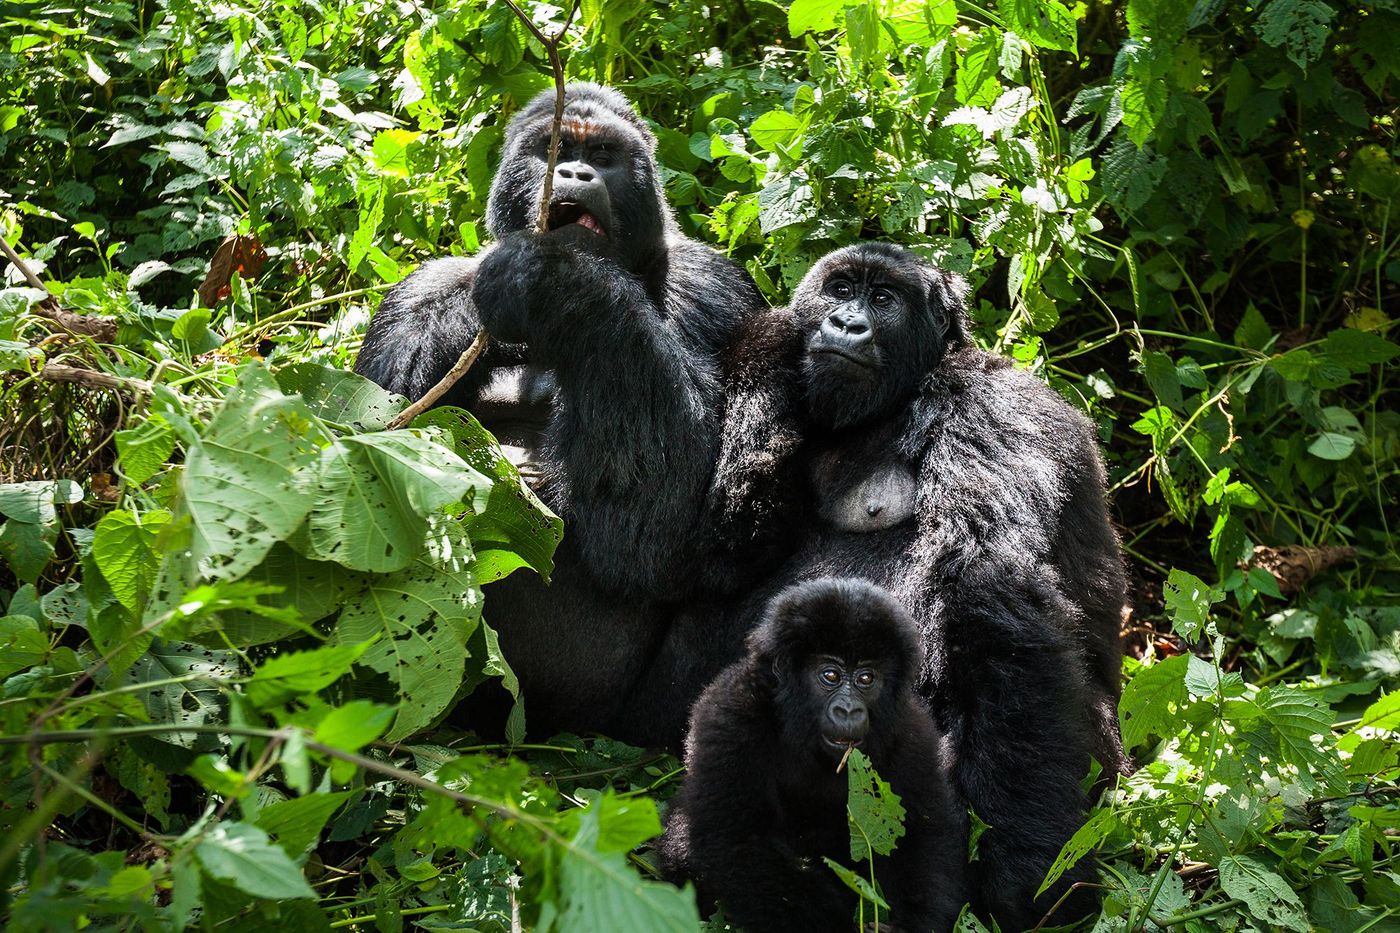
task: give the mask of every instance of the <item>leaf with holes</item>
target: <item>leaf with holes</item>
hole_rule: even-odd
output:
[[[467,641],[480,619],[482,595],[469,568],[473,552],[460,525],[447,518],[434,519],[434,534],[424,555],[400,572],[376,578],[340,616],[333,638],[340,644],[358,644],[379,636],[357,663],[388,677],[396,687],[399,705],[396,719],[386,738],[394,742],[429,724],[451,701],[464,676]]]
[[[859,750],[853,750],[849,760],[847,805],[851,855],[854,860],[863,861],[871,859],[875,854],[889,855],[905,832],[903,824],[906,814],[900,798],[874,769],[866,755]]]
[[[183,583],[238,579],[259,563],[273,546],[297,529],[313,505],[312,471],[323,437],[303,401],[283,395],[264,366],[252,363],[241,370],[239,378],[197,444],[190,450],[181,479],[182,512],[190,518],[190,539]]]
[[[422,550],[430,516],[447,505],[460,501],[472,489],[489,490],[491,481],[437,442],[432,431],[404,430],[340,438],[323,453],[305,537],[292,542],[312,558],[334,561],[351,569],[383,573],[405,569]]]

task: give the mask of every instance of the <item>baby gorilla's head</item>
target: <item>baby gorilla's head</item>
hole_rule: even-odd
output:
[[[748,638],[748,653],[758,669],[772,672],[783,740],[794,753],[826,755],[838,760],[852,745],[868,751],[886,742],[890,725],[898,719],[898,706],[920,664],[919,638],[910,617],[884,589],[854,578],[824,578],[790,586],[771,601],[764,621]]]

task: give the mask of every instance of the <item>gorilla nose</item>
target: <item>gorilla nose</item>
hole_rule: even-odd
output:
[[[867,712],[865,706],[860,703],[851,703],[841,700],[837,700],[830,705],[830,714],[834,724],[839,727],[852,733],[862,733],[867,719]]]
[[[865,315],[844,310],[833,313],[820,325],[825,337],[848,347],[859,347],[871,341],[873,334]]]
[[[584,183],[593,181],[596,175],[592,167],[583,162],[576,161],[558,164],[555,170],[557,178]]]

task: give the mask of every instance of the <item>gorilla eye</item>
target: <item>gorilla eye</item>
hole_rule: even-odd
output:
[[[819,676],[824,683],[831,686],[835,686],[839,684],[841,680],[840,672],[835,667],[828,667],[821,670]]]
[[[893,293],[886,289],[875,289],[872,295],[872,300],[875,305],[882,308],[890,306],[893,303],[894,297]]]
[[[607,167],[613,164],[614,160],[612,153],[605,149],[598,149],[592,155],[590,161],[596,167]]]
[[[856,674],[855,681],[858,686],[865,688],[872,686],[876,680],[876,676],[874,672],[869,670],[862,670]]]
[[[850,299],[854,294],[852,286],[848,282],[841,280],[834,280],[828,287],[828,291],[832,296],[843,300]]]

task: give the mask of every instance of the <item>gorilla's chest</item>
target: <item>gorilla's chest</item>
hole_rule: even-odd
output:
[[[894,528],[909,521],[914,514],[916,478],[909,466],[896,459],[871,459],[834,451],[814,458],[810,477],[823,523],[840,532],[869,533]]]

